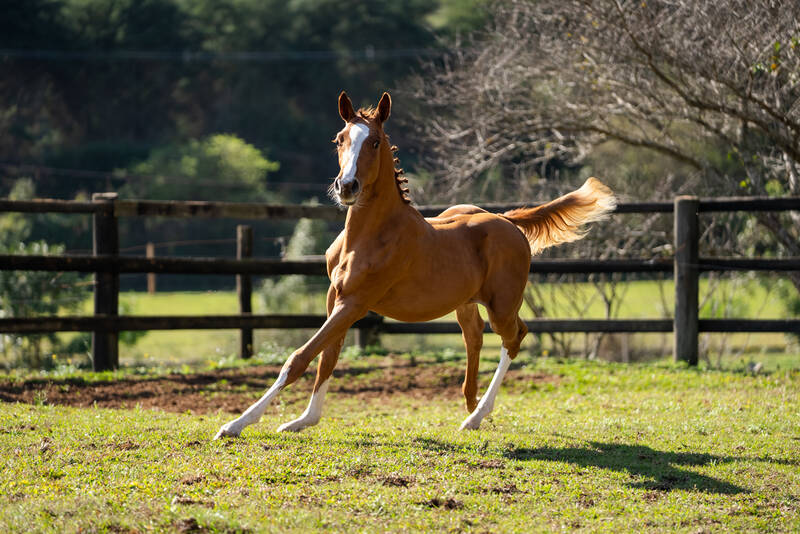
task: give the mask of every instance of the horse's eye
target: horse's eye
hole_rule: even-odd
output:
[[[381,141],[377,140],[373,143],[373,148],[376,149],[379,147]]]

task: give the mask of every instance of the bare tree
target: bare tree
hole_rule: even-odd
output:
[[[522,187],[533,173],[547,179],[559,165],[581,163],[598,144],[612,140],[667,156],[694,172],[695,179],[679,185],[698,194],[800,195],[800,3],[792,0],[510,0],[495,4],[493,24],[469,45],[458,49],[443,63],[432,65],[411,82],[411,92],[425,105],[415,121],[425,148],[425,160],[436,176],[434,195],[449,200],[459,196],[489,169],[501,167]],[[800,213],[782,216],[767,213],[757,218],[781,252],[800,256]],[[800,289],[800,273],[794,273],[793,282]]]

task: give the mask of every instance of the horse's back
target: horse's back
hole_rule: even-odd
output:
[[[446,209],[438,215],[432,218],[428,218],[429,222],[432,219],[438,219],[450,217],[456,215],[467,214],[484,213],[488,213],[487,211],[477,206],[466,204],[461,204],[452,206]]]

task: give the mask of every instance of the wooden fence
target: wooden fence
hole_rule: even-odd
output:
[[[68,331],[91,331],[94,370],[112,369],[118,365],[118,333],[122,330],[237,329],[241,331],[241,356],[247,359],[252,353],[252,329],[277,328],[318,328],[326,320],[324,315],[259,315],[251,313],[252,275],[326,275],[325,263],[322,257],[301,260],[257,259],[252,257],[253,234],[248,226],[239,226],[237,230],[237,259],[207,258],[124,256],[119,255],[118,217],[177,217],[255,219],[295,219],[304,217],[343,222],[345,213],[332,206],[289,206],[246,203],[118,200],[116,193],[98,193],[88,202],[43,199],[26,201],[0,200],[0,212],[52,213],[89,213],[93,218],[93,255],[38,256],[34,255],[0,255],[0,270],[74,271],[95,273],[94,315],[75,317],[20,317],[0,318],[0,333],[38,333]],[[531,332],[674,332],[674,357],[695,366],[698,362],[698,332],[800,332],[800,320],[698,319],[698,287],[700,272],[742,270],[771,271],[800,271],[800,258],[733,258],[703,257],[698,255],[699,215],[704,212],[800,210],[800,198],[739,198],[705,199],[683,196],[671,202],[626,203],[617,206],[616,213],[674,213],[674,258],[595,260],[533,259],[531,273],[673,273],[675,281],[675,319],[612,319],[606,320],[544,319],[525,321]],[[118,316],[119,273],[236,274],[240,315],[180,316]],[[382,317],[371,314],[354,324],[360,342],[370,333],[399,334],[461,333],[456,322],[407,323],[385,322]],[[419,210],[426,216],[438,214],[446,206],[426,206]],[[485,205],[491,211],[506,211],[522,204]]]

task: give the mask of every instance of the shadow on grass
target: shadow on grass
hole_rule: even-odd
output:
[[[616,471],[647,479],[641,482],[629,483],[630,487],[652,490],[669,491],[676,489],[697,490],[710,493],[726,494],[749,493],[747,489],[715,478],[684,470],[675,466],[701,466],[712,464],[749,460],[751,458],[741,458],[698,453],[685,453],[656,450],[646,446],[597,442],[591,441],[584,447],[568,447],[516,448],[505,453],[508,458],[520,460],[537,460],[566,462],[584,467],[594,467]]]

